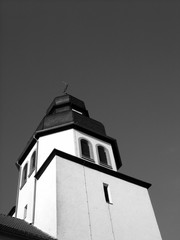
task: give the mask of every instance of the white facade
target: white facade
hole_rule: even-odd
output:
[[[97,150],[96,148],[97,144],[100,144],[108,149],[109,154],[111,159],[112,169],[116,170],[116,168],[112,148],[109,143],[106,143],[95,138],[82,133],[76,130],[72,129],[56,133],[41,137],[39,139],[35,145],[31,150],[23,162],[21,166],[20,173],[20,180],[18,192],[17,203],[17,210],[16,217],[24,219],[30,223],[33,223],[34,219],[34,212],[36,189],[36,181],[34,177],[36,173],[40,168],[54,149],[57,149],[74,156],[81,157],[80,148],[80,144],[79,139],[83,138],[88,140],[92,143],[94,160],[94,164],[99,164],[97,154]],[[29,176],[30,168],[30,163],[31,157],[34,151],[36,151],[36,168],[34,172]],[[27,180],[22,188],[22,175],[24,167],[28,163]],[[27,206],[27,215],[25,218],[25,209]],[[48,181],[50,179],[48,176]]]
[[[34,176],[35,174],[35,170],[30,176],[30,163],[31,157],[35,150],[36,152],[37,150],[37,145],[36,143],[29,153],[22,164],[21,167],[19,179],[19,183],[17,196],[16,211],[16,217],[21,219],[25,219],[27,222],[32,223],[33,219],[34,198],[35,186],[35,180]],[[28,164],[27,171],[27,180],[23,187],[22,185],[23,169],[26,164]],[[27,208],[27,213],[25,217],[25,214],[25,208]]]
[[[25,211],[25,207],[27,204],[27,215],[25,220],[33,224],[40,229],[58,239],[59,240],[70,240],[74,239],[83,240],[102,240],[161,240],[160,234],[147,189],[145,188],[92,168],[86,167],[80,164],[58,156],[54,156],[50,163],[46,168],[38,180],[34,179],[35,174],[41,167],[53,150],[56,149],[74,156],[81,158],[80,138],[86,139],[91,143],[92,147],[94,164],[100,165],[96,146],[100,145],[107,149],[110,160],[111,171],[117,171],[115,160],[111,144],[105,142],[96,138],[76,130],[72,129],[40,137],[24,161],[21,166],[21,176],[23,168],[27,162],[29,163],[32,154],[36,149],[37,153],[36,160],[36,168],[31,176],[27,177],[27,181],[23,187],[19,189],[17,204],[17,217],[23,219]],[[103,183],[109,187],[109,192],[112,203],[106,201]]]
[[[35,210],[36,192],[36,188],[37,182],[35,178],[34,179],[35,174],[39,169],[53,150],[55,148],[75,156],[75,143],[74,130],[66,130],[68,131],[64,131],[57,133],[45,136],[40,138],[31,150],[23,162],[20,168],[20,175],[18,191],[17,196],[17,204],[16,217],[23,219],[30,223],[33,223],[35,215],[34,208]],[[29,177],[30,169],[30,165],[31,157],[34,151],[36,151],[36,165],[35,169],[31,175]],[[23,174],[23,170],[26,164],[28,164],[27,175],[27,180],[23,187],[22,188]],[[27,211],[27,214],[24,213]],[[50,178],[48,178],[49,182]]]
[[[147,190],[147,189],[101,172],[89,168],[63,158],[56,156],[51,162],[38,181],[37,188],[36,210],[35,225],[44,231],[61,240],[79,239],[80,240],[87,239],[100,240],[98,239],[109,240],[119,239],[128,240],[134,239],[141,240],[160,240],[161,238],[153,210]],[[103,187],[104,183],[108,184],[111,192],[112,204],[106,203]],[[51,179],[49,184],[47,179]],[[55,190],[53,183],[56,187]]]
[[[69,129],[71,130],[68,130],[56,133],[41,137],[38,141],[39,143],[38,157],[37,170],[38,171],[39,169],[50,154],[54,149],[57,149],[70,154],[74,156],[76,156],[75,132],[73,129]]]
[[[36,193],[35,215],[34,225],[43,231],[54,237],[58,236],[57,235],[57,210],[58,212],[57,203],[57,170],[56,172],[57,166],[56,168],[57,162],[53,160],[52,160],[45,172],[37,182]]]
[[[73,239],[85,239],[83,238],[97,240],[101,239],[108,240],[119,239],[128,240],[132,239],[145,240],[157,240],[161,239],[151,204],[148,194],[147,189],[111,176],[69,161],[61,158],[57,157],[58,175],[58,187],[57,191],[58,197],[58,204],[60,208],[58,215],[59,222],[58,227],[58,239],[64,239],[62,240]],[[113,204],[109,204],[105,201],[105,197],[103,187],[103,183],[109,184]]]

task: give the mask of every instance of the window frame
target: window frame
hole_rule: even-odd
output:
[[[104,145],[98,144],[97,143],[96,148],[98,160],[99,165],[104,166],[102,167],[106,167],[112,169],[112,167],[110,159],[110,155],[108,150]],[[106,156],[107,164],[102,162],[100,159],[99,148],[99,147],[103,148]]]
[[[93,147],[91,142],[85,138],[84,137],[80,137],[82,138],[79,138],[79,142],[80,156],[82,158],[88,160],[92,162],[94,162]],[[82,140],[86,141],[88,144],[89,149],[90,157],[88,157],[84,155],[83,156],[82,150],[82,146],[81,142]]]
[[[26,162],[22,170],[21,181],[21,185],[20,189],[22,189],[25,184],[26,184],[28,176],[28,162]],[[25,172],[26,170],[26,174]]]

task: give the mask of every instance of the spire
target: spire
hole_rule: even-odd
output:
[[[63,92],[65,94],[67,94],[67,89],[69,85],[67,82],[63,81],[62,80],[63,85],[64,83],[65,85]]]

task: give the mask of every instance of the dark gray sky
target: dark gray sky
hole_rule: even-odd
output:
[[[121,172],[145,181],[152,183],[150,194],[163,240],[177,240],[179,235],[180,211],[180,113],[179,109],[180,95],[180,1],[174,1],[90,1],[73,1],[5,0],[0,2],[1,16],[0,34],[1,38],[0,47],[0,101],[0,178],[0,212],[7,213],[15,203],[18,176],[15,163],[33,132],[44,115],[47,108],[55,96],[61,95],[63,88],[62,80],[70,84],[69,93],[85,101],[91,117],[104,123],[108,135],[117,139],[122,159],[123,165]]]

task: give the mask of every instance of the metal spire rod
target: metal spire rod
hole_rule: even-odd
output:
[[[67,82],[63,81],[61,82],[65,85],[64,88],[63,93],[67,94],[67,90],[69,85]]]

